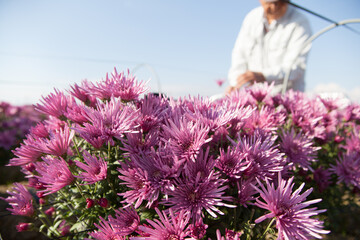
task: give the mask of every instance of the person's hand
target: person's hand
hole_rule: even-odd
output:
[[[265,78],[262,73],[258,72],[246,71],[248,72],[246,72],[242,74],[238,77],[237,82],[236,88],[239,88],[248,83],[250,83],[250,85],[254,84],[254,82],[264,82],[265,80]]]
[[[239,76],[237,79],[237,84],[234,86],[229,86],[226,91],[227,95],[228,94],[235,90],[239,89],[247,84],[250,85],[254,84],[254,82],[264,82],[265,80],[265,78],[262,73],[258,72],[247,71]]]

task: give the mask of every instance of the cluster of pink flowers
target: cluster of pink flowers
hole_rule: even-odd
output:
[[[29,105],[19,106],[15,106],[9,103],[5,102],[0,102],[0,151],[8,151],[14,148],[24,139],[30,128],[33,126],[43,118],[39,113],[34,110],[33,106]]]
[[[10,160],[9,166],[20,166],[29,181],[27,188],[17,182],[7,201],[11,206],[10,210],[13,214],[24,215],[36,220],[30,227],[53,237],[108,239],[222,239],[257,239],[273,233],[280,239],[309,239],[329,233],[315,216],[326,211],[310,205],[318,204],[322,199],[312,199],[310,193],[314,190],[325,191],[331,185],[344,185],[351,189],[360,188],[360,140],[359,136],[360,106],[355,104],[343,107],[337,105],[335,100],[307,97],[304,93],[290,91],[284,95],[271,96],[272,85],[257,85],[214,101],[201,97],[187,97],[176,99],[146,93],[147,86],[128,73],[116,71],[95,84],[85,80],[80,85],[75,84],[66,92],[58,90],[42,99],[34,108],[50,117],[31,129],[23,143],[14,151],[15,157]],[[329,151],[320,147],[328,144],[336,145],[336,155],[326,159],[320,156]],[[313,187],[301,193],[304,186],[303,180],[309,178],[317,182]],[[22,222],[17,229],[28,229]]]

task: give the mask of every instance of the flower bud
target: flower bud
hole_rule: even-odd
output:
[[[108,200],[105,198],[100,198],[97,202],[101,207],[105,208],[109,207]]]
[[[16,225],[16,228],[18,232],[22,232],[30,230],[30,228],[34,225],[31,223],[18,223],[20,224]]]
[[[86,200],[87,206],[86,204],[86,208],[90,208],[94,206],[95,203],[93,199],[87,198]]]
[[[51,217],[52,217],[53,213],[54,215],[55,209],[54,207],[51,207],[45,211],[45,214]]]

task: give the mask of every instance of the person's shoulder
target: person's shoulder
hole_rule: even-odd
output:
[[[292,6],[291,12],[292,10],[291,15],[291,20],[295,22],[302,23],[309,23],[309,21],[306,15],[301,12],[297,9],[293,7]]]
[[[247,19],[253,21],[255,19],[261,19],[263,15],[264,12],[262,7],[260,6],[258,7],[257,7],[253,9],[249,12],[248,13],[245,18],[245,20]]]

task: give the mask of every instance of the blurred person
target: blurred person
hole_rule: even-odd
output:
[[[282,0],[259,0],[261,5],[248,13],[243,22],[232,52],[232,61],[228,76],[230,85],[227,90],[227,93],[237,89],[251,85],[255,82],[274,82],[274,92],[280,92],[287,71],[291,68],[291,74],[288,82],[287,89],[292,89],[300,91],[304,91],[305,87],[305,83],[304,79],[308,52],[311,46],[306,47],[298,58],[296,58],[306,41],[312,34],[311,28],[308,19],[294,7]]]

